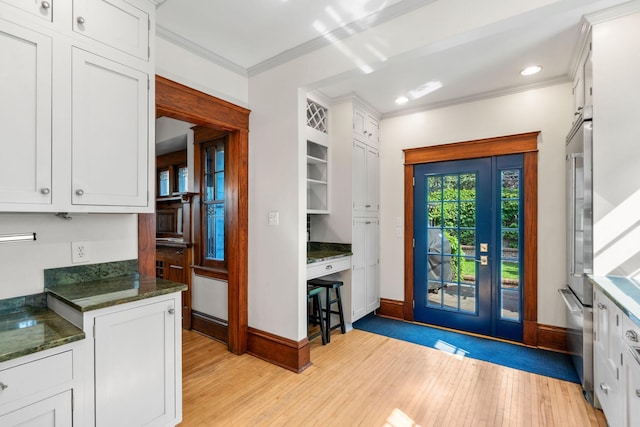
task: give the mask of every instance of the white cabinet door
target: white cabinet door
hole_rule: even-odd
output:
[[[52,128],[51,119],[52,97],[51,51],[52,43],[50,38],[37,32],[0,20],[0,52],[3,52],[3,62],[0,68],[0,90],[0,151],[4,160],[0,172],[0,205],[8,206],[12,204],[51,204],[51,179]]]
[[[148,206],[147,178],[148,168],[148,75],[104,58],[79,49],[73,49],[72,141],[72,205],[130,206]]]
[[[379,307],[379,266],[378,262],[379,256],[378,240],[379,232],[379,220],[372,218],[355,218],[353,222],[352,239],[352,271],[351,294],[351,304],[352,322],[356,321]]]
[[[378,150],[354,139],[352,154],[352,186],[353,210],[359,213],[376,212],[379,210],[379,157]]]
[[[594,382],[595,394],[607,418],[609,425],[614,426],[620,426],[622,421],[623,405],[623,386],[621,382],[621,364],[622,360],[621,347],[622,314],[618,307],[602,293],[596,290],[594,302],[595,311],[594,316],[594,329],[595,333],[594,350]]]
[[[38,427],[72,427],[72,391],[67,391],[34,403],[2,416],[0,416],[0,425],[5,426]]]
[[[366,290],[366,310],[368,314],[380,307],[379,274],[379,224],[378,220],[366,221],[366,249],[366,280],[365,284]]]
[[[73,31],[145,60],[149,59],[149,39],[150,21],[147,13],[121,0],[73,0]]]
[[[54,0],[45,0],[47,1],[39,0],[0,0],[0,3],[7,3],[20,9],[28,13],[33,16],[41,18],[47,21],[51,21],[52,20]]]
[[[626,425],[630,427],[636,425],[640,419],[640,361],[636,361],[632,356],[626,354],[626,366],[625,370],[626,374]]]
[[[176,416],[175,369],[181,369],[175,362],[175,331],[176,313],[175,300],[171,299],[96,317],[95,322],[95,377],[96,427],[119,426],[168,425]]]

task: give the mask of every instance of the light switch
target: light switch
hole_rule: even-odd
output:
[[[268,212],[268,225],[279,225],[279,212],[277,211],[272,211]]]

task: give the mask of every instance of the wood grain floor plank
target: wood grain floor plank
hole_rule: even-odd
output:
[[[591,407],[583,398],[579,385],[508,368],[358,330],[353,330],[344,335],[335,330],[329,345],[323,346],[315,339],[311,344],[312,366],[299,375],[246,354],[239,356],[227,352],[224,345],[191,331],[183,331],[183,426],[347,426],[385,426],[396,427],[425,426],[533,426],[589,426],[606,427],[602,412]]]

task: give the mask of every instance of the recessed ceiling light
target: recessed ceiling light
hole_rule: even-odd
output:
[[[525,68],[522,70],[521,70],[520,74],[524,76],[527,76],[535,74],[541,71],[542,69],[542,67],[538,65],[533,65],[535,66],[530,66]]]
[[[395,99],[395,103],[400,105],[404,104],[408,102],[408,98],[404,96],[401,96]]]

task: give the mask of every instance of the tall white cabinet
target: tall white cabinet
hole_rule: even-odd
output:
[[[341,277],[345,284],[342,295],[347,323],[352,323],[378,308],[380,304],[379,259],[379,170],[378,115],[356,98],[349,98],[332,104],[329,109],[329,134],[331,142],[329,159],[331,163],[330,176],[331,182],[341,183],[333,186],[330,195],[331,210],[329,215],[311,215],[311,241],[344,242],[352,244],[352,267],[350,273]]]
[[[153,212],[154,176],[154,63],[155,5],[147,0],[62,0],[36,1],[0,0],[0,50],[8,54],[0,71],[0,151],[8,158],[0,173],[0,211],[79,212]]]

